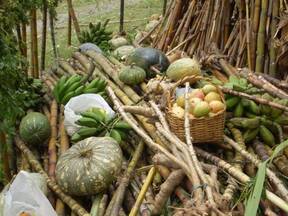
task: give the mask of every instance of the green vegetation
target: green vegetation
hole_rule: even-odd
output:
[[[74,0],[73,5],[82,31],[83,30],[87,30],[90,22],[94,24],[100,21],[104,22],[105,20],[110,19],[110,21],[107,26],[107,30],[117,32],[119,28],[119,13],[120,1],[116,1],[108,0]],[[160,14],[162,10],[163,0],[137,0],[129,1],[127,0],[125,7],[125,22],[124,28],[130,38],[136,34],[136,29],[143,29],[152,14]],[[70,54],[76,50],[79,44],[72,25],[72,47],[67,47],[67,28],[68,22],[67,15],[68,11],[66,1],[62,1],[56,9],[57,13],[56,33],[58,53],[60,57],[65,59],[72,55]],[[53,64],[53,53],[50,34],[47,34],[47,68]]]

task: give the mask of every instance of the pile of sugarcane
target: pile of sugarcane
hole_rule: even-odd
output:
[[[263,160],[272,155],[272,150],[263,148],[264,144],[259,141],[246,149],[242,132],[231,123],[227,124],[229,137],[224,135],[224,143],[216,146],[210,145],[194,145],[190,132],[188,113],[188,92],[189,82],[185,82],[185,141],[179,139],[170,129],[163,110],[163,105],[156,102],[145,82],[136,90],[122,83],[118,77],[118,73],[124,65],[112,57],[107,57],[93,51],[88,51],[84,53],[75,52],[69,61],[60,61],[58,67],[54,67],[41,77],[48,87],[46,98],[47,104],[42,110],[50,121],[52,131],[48,146],[41,159],[36,150],[30,150],[20,139],[16,137],[16,145],[21,152],[19,169],[30,170],[38,172],[44,176],[51,191],[48,196],[51,203],[58,215],[87,215],[116,215],[158,215],[162,214],[183,215],[244,215],[244,201],[250,193],[257,170]],[[63,122],[63,105],[58,104],[53,96],[53,89],[59,79],[64,75],[73,75],[78,74],[84,76],[88,75],[87,79],[101,78],[107,82],[106,91],[114,108],[120,115],[133,129],[126,142],[120,142],[124,155],[123,172],[118,176],[118,180],[111,185],[108,190],[93,197],[81,198],[68,196],[60,189],[55,180],[55,166],[58,157],[69,148],[70,144]],[[281,176],[286,175],[286,169],[278,169],[287,162],[285,151],[275,158],[274,163],[267,170],[267,182],[264,192],[265,196],[261,199],[260,208],[266,215],[278,215],[288,211],[288,190]],[[287,89],[286,84],[269,76],[265,77],[252,73],[248,70],[237,69],[227,62],[223,55],[217,58],[211,57],[202,62],[211,69],[216,77],[224,82],[228,80],[226,74],[233,74],[246,77],[250,83],[276,97],[288,99],[287,93],[283,89]],[[224,87],[222,91],[227,94],[248,99],[257,103],[270,106],[287,112],[287,107],[260,97]],[[162,84],[162,78],[155,81]]]
[[[286,13],[287,9],[287,0],[251,0],[241,1],[237,0],[233,1],[225,0],[221,1],[215,0],[203,0],[199,1],[195,0],[190,1],[186,0],[171,1],[171,4],[162,22],[161,26],[153,43],[154,47],[170,53],[177,50],[185,51],[190,56],[196,55],[200,58],[202,52],[223,55],[228,62],[236,67],[249,67],[251,71],[261,72],[286,79],[287,62],[286,64],[287,54],[287,17]],[[213,44],[214,49],[210,50]]]

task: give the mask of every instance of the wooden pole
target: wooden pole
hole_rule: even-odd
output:
[[[47,28],[47,1],[45,0],[43,0],[43,12],[42,29],[42,36],[41,53],[41,58],[40,67],[41,71],[44,71],[45,69],[45,62],[46,48],[46,44]]]
[[[30,23],[31,29],[31,56],[33,72],[32,74],[34,78],[38,78],[39,77],[39,73],[38,56],[38,50],[37,33],[37,13],[36,8],[32,8],[34,9],[31,9],[31,25]]]
[[[49,8],[49,22],[50,28],[51,38],[53,50],[54,58],[56,61],[58,58],[58,56],[56,44],[55,30],[54,25],[54,18],[53,9]]]
[[[120,26],[119,31],[120,35],[124,35],[125,34],[124,29],[124,7],[125,3],[124,5],[124,0],[120,0]]]
[[[77,18],[75,14],[75,12],[73,8],[72,0],[67,0],[68,7],[69,11],[69,13],[73,21],[74,27],[78,40],[79,40],[80,36],[80,28]]]
[[[72,19],[68,8],[68,24],[67,39],[67,45],[70,46],[71,46],[71,42],[72,28]]]
[[[163,5],[163,13],[162,11],[163,17],[166,13],[167,3],[167,0],[164,0]]]

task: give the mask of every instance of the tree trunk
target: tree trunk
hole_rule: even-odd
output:
[[[11,180],[11,176],[9,162],[9,158],[7,150],[6,140],[6,136],[4,132],[0,132],[0,138],[1,154],[1,158],[3,162],[3,171],[4,175],[5,183],[7,183]]]
[[[47,28],[47,1],[45,0],[43,0],[43,12],[42,29],[42,36],[41,53],[41,71],[44,71],[45,69],[45,62],[46,48],[46,44]]]

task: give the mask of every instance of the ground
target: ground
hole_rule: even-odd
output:
[[[109,18],[111,20],[108,26],[110,30],[117,32],[119,25],[119,14],[120,0],[74,0],[73,4],[81,29],[85,29],[90,22],[95,23],[98,21],[103,21]],[[125,0],[125,29],[129,35],[135,34],[136,30],[143,28],[152,14],[160,14],[162,10],[163,0]],[[72,55],[70,54],[79,46],[74,30],[72,33],[72,47],[67,47],[67,26],[68,20],[67,11],[67,5],[66,1],[62,1],[57,9],[56,33],[58,53],[60,57],[65,59]],[[50,33],[48,33],[47,42],[46,68],[51,66],[53,63],[53,53],[51,44]],[[41,34],[41,28],[42,24],[40,19],[38,23],[39,53],[40,56]]]

